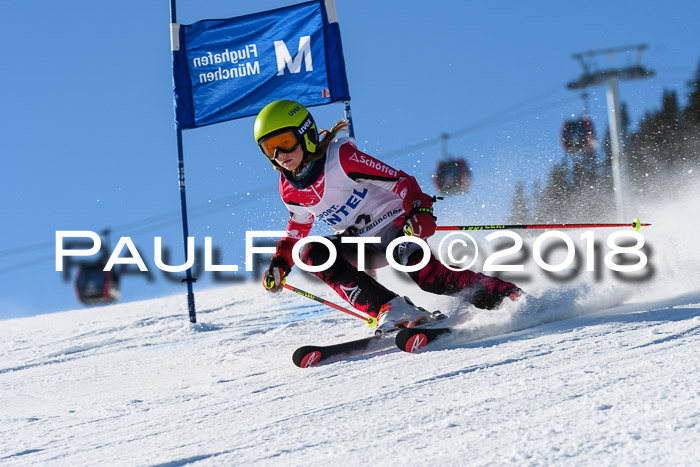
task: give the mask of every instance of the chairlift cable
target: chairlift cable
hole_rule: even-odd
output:
[[[521,112],[515,113],[499,118],[503,111],[485,118],[475,123],[470,125],[446,134],[451,138],[463,135],[485,127],[494,126],[506,123],[538,113],[578,99],[578,97],[558,99],[557,101],[548,103],[532,109],[524,109]],[[383,154],[383,157],[387,158],[428,147],[442,141],[443,136],[441,135],[423,141],[388,152]]]

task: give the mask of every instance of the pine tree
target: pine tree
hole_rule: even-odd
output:
[[[636,132],[631,135],[627,151],[627,156],[630,161],[630,175],[638,181],[643,177],[647,179],[668,171],[681,160],[679,143],[680,137],[680,110],[677,93],[674,91],[664,90],[661,109],[654,112],[647,111]]]
[[[699,62],[695,77],[692,81],[688,82],[690,89],[687,105],[683,111],[683,122],[685,127],[691,127],[697,130],[700,126],[700,64]]]
[[[687,99],[687,105],[683,110],[683,114],[681,135],[683,143],[683,151],[688,162],[696,165],[700,165],[700,62],[694,79],[688,83],[690,90]]]
[[[658,141],[660,153],[659,157],[668,167],[680,164],[682,160],[682,155],[680,150],[679,139],[680,120],[681,114],[677,91],[664,91],[662,102],[662,107],[659,115],[658,126],[659,136]]]
[[[631,120],[628,109],[627,102],[621,102],[620,107],[620,117],[621,129],[620,129],[623,141],[626,141],[629,135],[629,128]]]
[[[538,205],[535,211],[535,215],[539,222],[567,222],[566,216],[569,199],[570,187],[568,180],[568,170],[565,164],[561,163],[556,165],[549,173],[546,184],[538,199]]]
[[[526,194],[525,193],[525,186],[523,182],[517,182],[511,204],[511,211],[508,219],[508,223],[515,224],[526,224],[528,221],[528,212],[529,212]]]

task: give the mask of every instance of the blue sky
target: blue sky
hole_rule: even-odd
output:
[[[700,57],[700,37],[696,24],[700,9],[696,1],[580,2],[428,2],[336,0],[359,148],[384,160],[416,176],[426,191],[432,192],[430,178],[441,150],[438,144],[396,154],[397,150],[475,125],[475,129],[450,140],[449,152],[466,157],[473,168],[473,187],[468,194],[446,200],[438,207],[439,223],[497,223],[505,220],[515,182],[532,182],[565,156],[557,139],[563,119],[582,110],[582,99],[564,86],[578,77],[582,69],[570,56],[576,52],[641,43],[649,44],[641,62],[658,73],[651,79],[621,83],[620,94],[629,107],[634,126],[647,110],[659,108],[663,89],[677,89],[683,103]],[[172,97],[168,0],[111,2],[26,0],[0,2],[4,24],[0,36],[3,63],[0,126],[3,178],[0,193],[4,205],[0,249],[0,319],[80,307],[70,281],[54,270],[54,239],[56,230],[112,230],[112,245],[119,236],[131,236],[148,266],[153,265],[153,237],[160,236],[173,253],[172,262],[183,262]],[[277,175],[263,159],[252,138],[253,117],[184,132],[185,158],[191,234],[201,248],[207,235],[222,253],[222,263],[242,265],[245,230],[283,230],[287,214],[276,193]],[[186,25],[202,19],[227,18],[288,5],[295,2],[264,0],[249,2],[179,0],[178,21]],[[151,276],[129,275],[122,280],[123,300],[129,301],[179,293],[185,293],[185,286],[167,280],[154,267]],[[602,135],[607,124],[604,89],[592,89],[591,107],[597,132]],[[312,109],[318,125],[326,128],[343,115],[341,103]],[[195,286],[195,290],[217,285],[205,274]]]

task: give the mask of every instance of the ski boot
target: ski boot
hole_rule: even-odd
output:
[[[423,308],[415,306],[407,297],[400,297],[398,296],[381,306],[380,310],[377,317],[378,327],[378,331],[385,332],[391,329],[400,328],[408,328],[446,317],[438,311],[430,313]]]

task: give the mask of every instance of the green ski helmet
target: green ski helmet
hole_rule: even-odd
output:
[[[308,160],[308,157],[316,151],[318,143],[318,134],[314,119],[309,111],[300,103],[289,100],[276,100],[267,105],[258,113],[254,126],[254,135],[256,142],[264,153],[261,142],[273,136],[289,131],[293,131],[304,152],[304,161]],[[268,158],[273,165],[278,166],[277,162]]]

